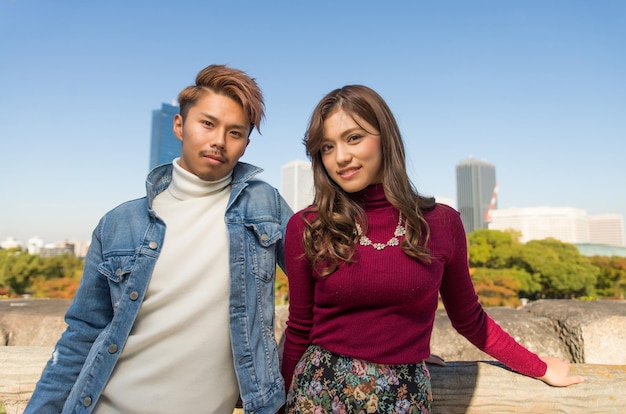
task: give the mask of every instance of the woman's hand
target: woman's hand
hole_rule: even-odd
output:
[[[540,358],[547,364],[547,369],[544,376],[537,378],[552,386],[563,387],[580,383],[584,381],[583,377],[578,375],[569,375],[570,369],[570,362],[562,358],[550,357],[544,357]]]

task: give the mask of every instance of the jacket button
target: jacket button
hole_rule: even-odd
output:
[[[267,241],[269,238],[267,234],[263,234],[262,236],[261,234],[261,240],[263,241]]]
[[[110,344],[108,348],[108,352],[111,354],[115,353],[116,352],[118,348],[116,344]]]
[[[91,397],[85,397],[83,400],[83,405],[86,407],[90,406],[92,402],[92,401]]]
[[[118,276],[122,276],[123,272],[124,271],[120,268],[118,268],[115,273]]]
[[[153,250],[155,250],[157,248],[158,244],[156,242],[152,241],[149,244],[149,248]]]
[[[129,296],[132,301],[134,301],[138,299],[139,295],[140,294],[136,291],[132,291],[134,292],[131,292]]]

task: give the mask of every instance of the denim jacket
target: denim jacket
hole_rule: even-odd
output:
[[[151,208],[155,196],[167,188],[172,178],[172,164],[167,164],[154,169],[146,179],[147,197],[123,203],[103,216],[94,231],[79,289],[65,316],[67,328],[60,338],[25,410],[25,414],[66,413],[88,413],[92,411],[108,380],[135,321],[163,243],[166,226]],[[229,238],[231,286],[230,293],[230,329],[235,368],[245,413],[275,413],[285,402],[284,382],[279,371],[279,357],[274,332],[274,282],[277,263],[284,269],[284,230],[292,212],[277,190],[266,183],[251,178],[263,170],[240,161],[233,170],[232,189],[225,215]]]

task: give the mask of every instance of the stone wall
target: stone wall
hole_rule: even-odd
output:
[[[576,363],[609,364],[626,364],[626,307],[626,301],[538,300],[518,309],[499,307],[485,308],[488,314],[524,346],[537,354],[564,357]],[[71,300],[21,299],[17,300],[0,300],[0,346],[53,346],[65,328],[63,316]],[[439,310],[436,315],[431,341],[431,351],[449,361],[488,361],[492,358],[478,350],[453,329],[444,310]],[[288,314],[287,306],[277,306],[276,311],[276,337],[281,339]]]
[[[626,301],[538,300],[518,309],[501,307],[485,308],[488,314],[520,343],[537,354],[563,357],[577,363],[626,365],[626,312]],[[63,317],[71,300],[43,299],[0,299],[0,345],[17,346],[53,346],[65,328]],[[444,310],[439,310],[436,315],[431,342],[431,351],[449,361],[488,361],[493,359],[477,349],[453,329]],[[276,311],[276,338],[282,337],[288,312],[287,306],[277,306]]]
[[[562,356],[573,360],[572,372],[586,377],[583,384],[565,388],[550,387],[539,381],[513,373],[478,350],[453,330],[444,311],[437,311],[431,342],[432,352],[443,357],[448,363],[446,367],[431,366],[433,393],[435,397],[434,414],[443,413],[453,414],[492,413],[622,413],[626,400],[623,390],[626,385],[626,357],[623,352],[626,347],[626,301],[587,302],[563,300],[545,300],[532,303],[520,309],[502,308],[487,308],[488,314],[522,344],[540,355]],[[0,346],[0,404],[5,404],[6,414],[21,413],[48,358],[57,339],[65,328],[63,316],[70,302],[65,300],[0,300],[0,337],[6,346]],[[276,338],[282,338],[288,311],[285,305],[276,308]]]
[[[626,365],[626,355],[623,351],[626,347],[626,301],[538,300],[518,309],[499,307],[485,308],[488,314],[521,344],[537,354],[564,357],[575,363]],[[447,360],[462,361],[484,361],[493,359],[473,346],[453,329],[444,310],[437,311],[431,342],[431,351]]]

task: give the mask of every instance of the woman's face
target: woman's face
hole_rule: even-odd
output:
[[[346,192],[353,193],[361,190],[370,185],[382,182],[382,152],[380,132],[356,115],[349,114],[340,108],[331,115],[324,121],[323,128],[324,133],[321,150],[321,156],[324,167],[331,178]]]

